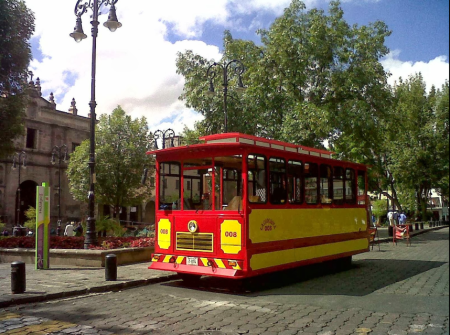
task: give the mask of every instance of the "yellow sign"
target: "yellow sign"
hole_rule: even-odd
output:
[[[225,220],[221,225],[221,249],[227,254],[232,254],[237,255],[242,249],[242,227],[238,220]]]
[[[158,224],[158,230],[157,234],[158,238],[158,245],[161,249],[165,249],[166,250],[170,248],[171,244],[171,222],[167,219],[161,219]]]

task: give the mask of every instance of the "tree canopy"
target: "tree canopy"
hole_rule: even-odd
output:
[[[147,120],[144,118],[132,120],[130,116],[126,115],[125,111],[119,106],[109,115],[102,115],[96,128],[96,186],[95,190],[96,202],[113,206],[117,209],[123,206],[135,205],[150,195],[151,189],[149,183],[141,186],[141,178],[144,167],[150,167],[152,161],[146,153],[151,139],[148,129]],[[90,184],[88,163],[89,159],[89,140],[85,140],[71,156],[67,171],[70,190],[75,199],[86,202]]]
[[[23,133],[23,122],[24,110],[26,106],[26,97],[25,90],[27,86],[28,69],[29,63],[32,58],[29,41],[35,29],[34,22],[34,15],[26,6],[24,1],[20,0],[2,0],[0,3],[0,157],[6,157],[14,151],[13,140],[18,136]]]
[[[268,30],[258,30],[262,43],[234,39],[229,31],[224,32],[223,58],[216,63],[225,65],[238,59],[247,68],[242,79],[248,90],[240,95],[232,88],[238,85],[237,67],[229,68],[228,130],[320,148],[326,145],[338,158],[366,164],[371,167],[369,182],[370,191],[387,196],[401,210],[400,200],[409,209],[417,209],[425,204],[430,188],[438,188],[448,200],[449,186],[449,112],[448,83],[441,88],[426,92],[423,77],[418,73],[392,87],[388,84],[389,75],[379,61],[390,52],[384,42],[391,32],[383,21],[377,21],[364,26],[351,25],[346,21],[339,1],[331,1],[328,11],[316,9],[308,10],[302,0],[292,0],[290,5]],[[224,132],[223,92],[219,89],[225,81],[220,70],[211,80],[217,93],[212,96],[206,94],[209,87],[208,68],[215,62],[189,51],[177,55],[177,72],[185,78],[185,87],[180,99],[204,116],[204,120],[196,123],[194,130],[184,129],[191,141],[194,135],[203,135]]]
[[[367,26],[350,26],[343,18],[344,14],[338,1],[331,1],[328,13],[322,10],[314,9],[307,11],[304,2],[293,0],[282,16],[275,20],[269,30],[260,30],[261,44],[257,45],[251,41],[235,40],[229,32],[225,32],[222,64],[237,58],[245,65],[244,82],[248,89],[241,97],[231,90],[228,105],[229,130],[312,146],[322,146],[325,140],[332,145],[349,134],[363,140],[364,145],[370,144],[377,123],[389,99],[387,76],[379,60],[389,52],[384,43],[390,32],[385,24],[379,21]],[[204,94],[208,89],[207,68],[213,62],[188,51],[178,55],[177,65],[178,71],[186,80],[184,91],[180,98],[186,101],[187,106],[199,111],[206,118],[197,125],[204,133],[220,133],[223,128],[223,97],[220,93],[211,98]],[[215,87],[221,87],[224,77],[218,74],[214,79]],[[230,86],[234,86],[238,78],[231,76]]]

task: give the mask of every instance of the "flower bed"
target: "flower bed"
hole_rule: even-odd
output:
[[[124,237],[120,238],[110,237],[98,239],[99,245],[88,250],[84,250],[84,237],[65,237],[51,236],[50,243],[50,261],[51,265],[77,266],[92,267],[105,267],[105,257],[109,254],[116,254],[118,265],[130,264],[151,261],[151,255],[154,250],[154,238]],[[22,261],[28,264],[34,264],[35,260],[35,237],[0,237],[0,263],[8,263],[18,261]]]
[[[99,245],[89,249],[94,250],[106,250],[128,248],[133,248],[154,247],[154,238],[123,237],[107,237],[105,238],[98,238]],[[84,237],[67,237],[51,236],[50,241],[50,249],[64,249],[73,250],[84,249]],[[2,237],[0,240],[0,248],[11,249],[21,248],[28,249],[35,249],[36,237]]]

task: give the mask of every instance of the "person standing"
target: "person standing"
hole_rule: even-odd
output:
[[[403,211],[399,216],[399,221],[401,225],[405,225],[407,220],[407,217]]]
[[[396,225],[396,227],[399,223],[399,216],[398,212],[394,212],[393,215],[394,225]]]
[[[393,227],[395,226],[394,215],[394,213],[393,212],[389,212],[387,215],[389,222],[390,226]]]
[[[74,236],[74,227],[72,222],[70,222],[66,227],[65,229],[64,236],[70,237]]]
[[[76,225],[75,230],[74,228],[75,236],[78,237],[79,237],[83,235],[83,228],[81,222],[78,222]]]

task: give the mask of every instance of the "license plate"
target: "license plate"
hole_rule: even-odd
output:
[[[198,258],[194,257],[187,257],[187,263],[185,264],[192,266],[198,266]]]

